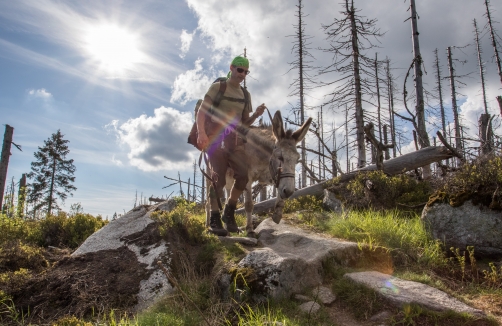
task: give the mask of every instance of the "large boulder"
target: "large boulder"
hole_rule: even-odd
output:
[[[263,247],[253,250],[239,262],[237,267],[254,271],[253,282],[250,286],[263,296],[277,298],[288,297],[295,293],[301,293],[307,288],[317,287],[322,281],[323,262],[328,260],[343,266],[353,265],[361,258],[362,252],[356,243],[326,237],[312,233],[290,225],[283,219],[278,225],[269,218],[261,223],[255,230],[258,235],[259,242]]]
[[[435,203],[424,208],[421,218],[431,233],[434,238],[444,242],[447,248],[453,247],[462,250],[466,250],[467,246],[473,246],[477,256],[491,256],[502,257],[502,215],[500,211],[494,211],[482,206],[474,206],[471,201],[467,201],[459,207],[453,207],[446,203]]]
[[[155,207],[140,206],[130,211],[122,217],[112,221],[89,237],[79,248],[72,253],[72,257],[99,252],[113,252],[119,250],[128,252],[131,259],[136,260],[138,264],[138,269],[137,274],[142,275],[143,279],[136,279],[135,282],[139,282],[138,287],[136,310],[140,310],[145,308],[152,304],[156,299],[172,291],[172,287],[169,283],[166,277],[157,265],[157,261],[161,260],[165,261],[170,259],[168,244],[161,238],[155,221],[150,218],[151,213],[158,210],[172,210],[175,206],[175,201],[171,200],[154,206]]]

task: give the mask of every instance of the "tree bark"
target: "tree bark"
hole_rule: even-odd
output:
[[[457,151],[462,151],[461,141],[460,126],[458,114],[458,110],[456,98],[455,82],[454,75],[454,70],[452,60],[451,47],[447,48],[448,57],[448,61],[450,76],[450,81],[452,101],[452,107],[454,119],[455,137],[455,144]]]
[[[13,136],[13,132],[14,128],[8,125],[6,125],[3,142],[0,164],[0,212],[3,206],[3,198],[5,187],[8,167],[9,159],[11,154],[10,152]]]
[[[395,175],[409,171],[446,159],[450,158],[454,155],[444,146],[437,147],[427,147],[417,151],[400,156],[383,162],[383,170],[386,174]],[[308,195],[318,196],[323,194],[324,189],[328,185],[330,180],[329,180],[295,191],[289,199],[292,199]],[[342,183],[347,182],[355,178],[359,172],[378,170],[376,165],[371,165],[364,168],[352,171],[339,177],[339,182]],[[253,213],[259,214],[273,209],[275,204],[275,198],[273,198],[268,200],[255,204]],[[236,211],[236,213],[242,214],[245,212],[243,208]]]

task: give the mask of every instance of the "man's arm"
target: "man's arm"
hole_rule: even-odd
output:
[[[199,108],[196,119],[197,128],[198,134],[197,138],[197,142],[200,147],[204,149],[209,145],[209,140],[206,133],[205,127],[205,123],[206,119],[209,109],[212,105],[212,100],[207,94]]]
[[[264,103],[257,107],[257,108],[254,113],[250,116],[249,115],[249,111],[244,111],[243,114],[243,123],[245,126],[249,126],[260,116],[261,116],[266,108],[265,104]]]

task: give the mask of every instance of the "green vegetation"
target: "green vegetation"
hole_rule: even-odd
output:
[[[439,194],[469,192],[480,195],[481,183],[491,182],[491,204],[500,200],[495,190],[501,182],[501,160],[496,157],[473,166],[461,168],[457,178],[449,177],[445,181],[421,182],[407,175],[388,177],[379,172],[360,174],[344,188],[335,182],[331,186],[339,198],[351,198],[344,201],[346,210],[342,215],[324,211],[321,198],[310,196],[286,201],[284,218],[301,227],[358,243],[361,249],[373,251],[375,259],[360,262],[354,269],[343,268],[328,261],[323,264],[324,284],[330,284],[337,297],[336,308],[349,312],[361,322],[382,311],[390,311],[391,325],[496,325],[494,319],[482,320],[461,314],[431,312],[414,305],[397,308],[389,306],[373,291],[353,283],[343,277],[345,273],[361,269],[371,269],[389,273],[401,278],[431,285],[469,303],[474,303],[502,317],[502,265],[489,261],[477,261],[472,247],[463,252],[457,248],[445,248],[441,242],[433,239],[424,227],[417,212],[411,206],[425,203],[434,189],[440,189]],[[279,322],[285,325],[334,325],[329,307],[323,307],[317,314],[303,314],[299,312],[298,303],[292,300],[270,301],[256,303],[253,299],[255,271],[241,268],[236,265],[247,253],[247,249],[239,244],[223,244],[215,236],[205,232],[205,213],[201,207],[176,197],[177,206],[170,212],[155,212],[151,216],[157,223],[160,236],[169,241],[182,240],[170,258],[174,261],[172,275],[179,284],[177,291],[163,298],[154,306],[133,316],[105,310],[84,320],[71,316],[63,317],[53,325],[83,326],[94,325],[208,325],[272,325]],[[0,318],[0,322],[8,321],[15,325],[24,325],[25,316],[19,315],[11,299],[7,294],[12,287],[20,287],[35,273],[42,271],[52,264],[44,249],[50,245],[73,248],[106,222],[82,213],[53,216],[41,221],[29,221],[0,217],[0,228],[6,232],[0,233]],[[229,272],[232,276],[229,285],[223,286],[216,281]],[[452,194],[440,197],[436,191],[436,198],[453,198]],[[244,223],[243,217],[238,217],[240,225]],[[487,180],[483,173],[490,173]]]

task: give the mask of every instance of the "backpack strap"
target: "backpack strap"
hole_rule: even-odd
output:
[[[213,102],[213,105],[217,107],[220,103],[224,93],[225,93],[227,85],[226,82],[226,80],[222,80],[220,79],[219,81],[220,85],[219,90]]]

